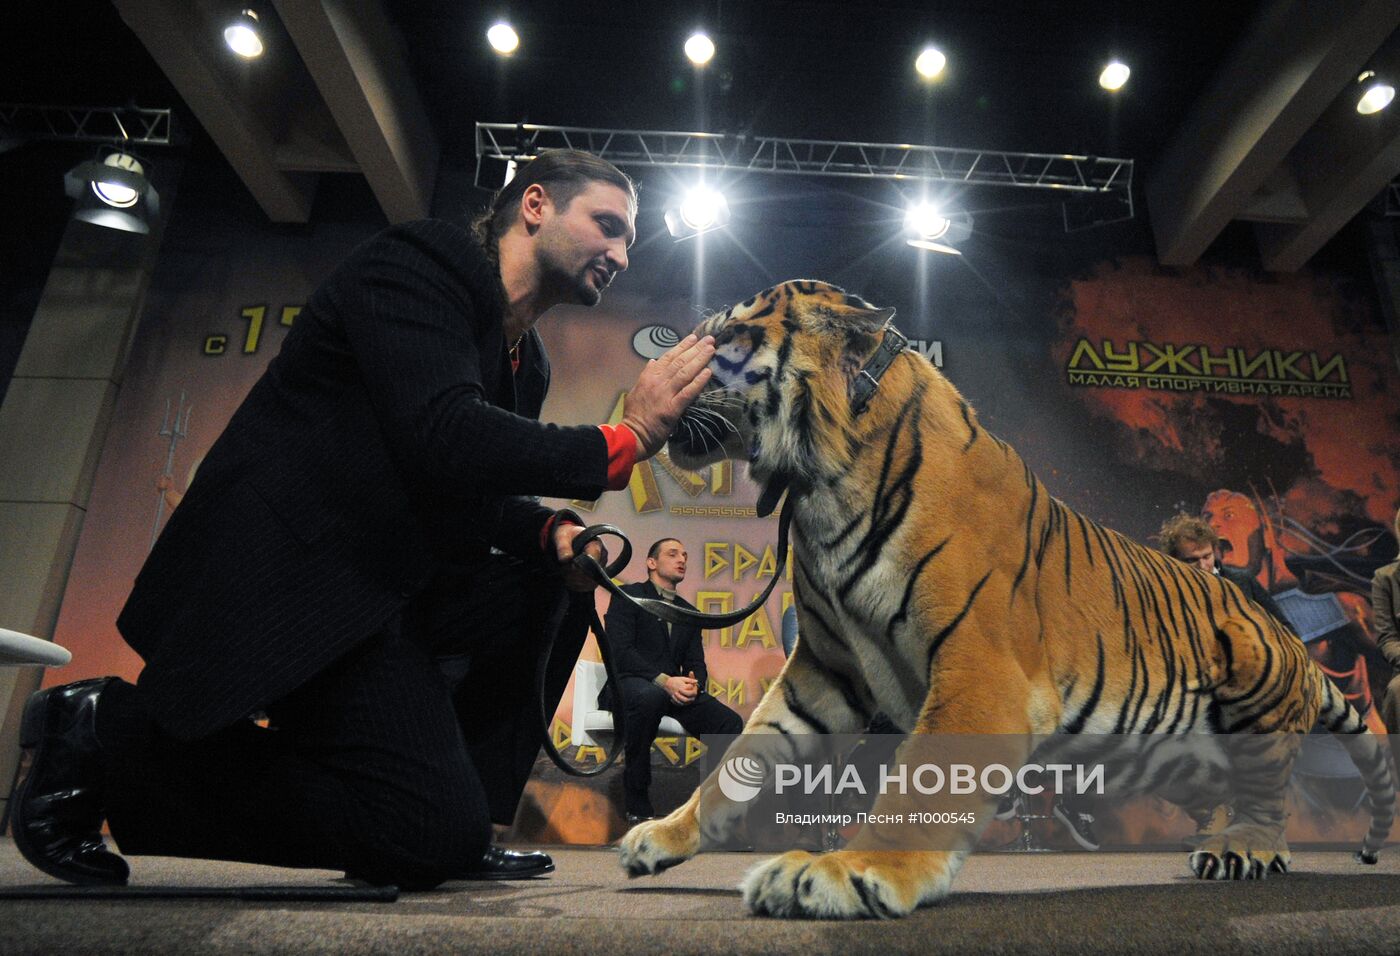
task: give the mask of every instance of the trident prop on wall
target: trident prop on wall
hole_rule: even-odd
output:
[[[185,406],[186,393],[182,390],[173,420],[171,420],[171,403],[167,398],[162,424],[158,432],[158,436],[169,438],[168,448],[163,475],[169,482],[173,482],[174,459],[179,441],[187,435],[193,405]],[[158,497],[149,548],[153,548],[158,536],[164,515],[166,488],[158,488]]]

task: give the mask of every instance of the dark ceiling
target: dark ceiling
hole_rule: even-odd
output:
[[[511,2],[510,17],[522,39],[522,48],[507,61],[492,54],[481,39],[494,18],[490,6],[468,13],[454,0],[389,0],[387,7],[406,37],[416,79],[444,138],[469,131],[472,120],[671,130],[698,130],[846,141],[922,143],[983,149],[1088,153],[1147,159],[1156,151],[1249,21],[1256,4],[1250,2],[1162,4],[1135,2],[1050,3],[1007,0],[992,3],[840,2],[655,3],[639,2]],[[703,22],[717,45],[716,59],[703,71],[696,71],[680,52],[687,35]],[[935,84],[924,83],[912,67],[921,46],[932,41],[950,57],[945,76]],[[1135,71],[1127,88],[1114,96],[1097,86],[1098,70],[1115,54]]]
[[[1400,0],[1285,0],[1160,4],[1130,0],[848,3],[781,0],[674,2],[515,0],[488,6],[452,0],[255,0],[268,32],[268,53],[258,61],[238,62],[220,42],[221,26],[241,4],[225,0],[73,0],[64,6],[25,4],[10,12],[0,43],[0,103],[175,106],[189,135],[214,143],[273,222],[307,221],[319,177],[340,172],[363,176],[390,220],[430,211],[440,169],[471,165],[476,121],[629,129],[692,130],[859,142],[897,142],[1023,152],[1062,152],[1133,159],[1141,215],[1149,216],[1163,263],[1193,262],[1233,221],[1253,224],[1265,268],[1295,270],[1400,172],[1400,109],[1360,119],[1350,107],[1355,75],[1362,67],[1388,68],[1399,47]],[[697,25],[706,28],[719,46],[715,61],[699,72],[683,58],[682,42]],[[947,74],[934,85],[919,80],[911,66],[920,46],[931,41],[949,55]],[[499,17],[509,18],[522,38],[521,50],[504,60],[486,46],[484,30]],[[1112,55],[1133,67],[1127,89],[1111,95],[1097,87],[1097,73]]]

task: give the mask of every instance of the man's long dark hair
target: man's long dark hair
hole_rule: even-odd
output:
[[[634,208],[637,203],[636,185],[630,178],[611,163],[588,152],[569,149],[543,151],[536,159],[520,166],[511,180],[497,192],[486,209],[473,219],[471,226],[476,238],[492,257],[496,255],[498,239],[516,222],[521,197],[528,187],[537,183],[541,185],[557,208],[563,209],[592,182],[604,182],[616,186],[627,194]]]

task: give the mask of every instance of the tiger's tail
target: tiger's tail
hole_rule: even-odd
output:
[[[1318,718],[1320,723],[1339,740],[1357,767],[1365,784],[1372,820],[1362,847],[1355,855],[1359,862],[1370,864],[1378,863],[1378,854],[1389,834],[1395,818],[1396,793],[1387,746],[1379,737],[1371,732],[1358,712],[1332,681],[1323,677],[1324,701]]]

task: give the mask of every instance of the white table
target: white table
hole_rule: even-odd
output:
[[[9,666],[62,666],[70,662],[71,654],[68,650],[54,643],[0,627],[0,667]]]

